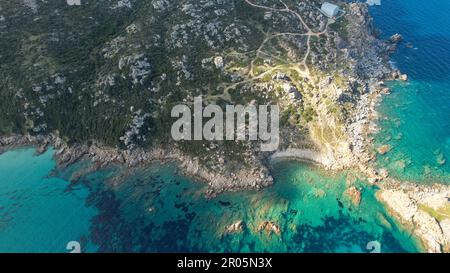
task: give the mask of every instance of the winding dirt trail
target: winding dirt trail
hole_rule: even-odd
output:
[[[255,58],[252,59],[248,72],[249,78],[229,85],[224,87],[224,92],[220,95],[210,96],[206,99],[216,99],[220,98],[231,102],[231,98],[229,91],[239,85],[254,81],[262,78],[275,70],[285,66],[281,65],[275,66],[257,75],[254,74],[254,69],[255,63],[260,56],[262,54],[272,58],[281,59],[263,51],[265,45],[274,38],[281,36],[307,36],[306,45],[307,45],[305,54],[301,62],[291,64],[293,70],[297,71],[303,77],[311,80],[310,70],[307,64],[307,61],[311,51],[311,37],[318,37],[324,35],[328,35],[328,26],[335,21],[329,19],[323,31],[319,32],[314,32],[306,23],[301,15],[295,11],[291,10],[283,0],[279,0],[280,2],[285,8],[277,8],[269,7],[253,3],[249,0],[243,0],[250,6],[270,11],[291,13],[297,17],[306,31],[305,33],[298,33],[288,32],[271,34],[267,34],[267,36],[256,51]]]

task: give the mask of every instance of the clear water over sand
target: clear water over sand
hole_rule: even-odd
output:
[[[412,252],[421,251],[415,240],[390,217],[383,206],[375,200],[375,189],[363,183],[356,174],[345,172],[330,174],[310,166],[294,162],[280,163],[274,166],[275,186],[261,191],[251,191],[224,194],[213,200],[204,199],[205,185],[178,175],[175,166],[154,166],[130,172],[114,167],[89,174],[81,174],[87,163],[81,162],[67,170],[54,172],[53,150],[35,158],[33,149],[20,149],[0,155],[0,251],[51,252],[64,252],[68,241],[80,241],[83,251],[168,252],[183,251],[268,252],[367,252],[366,246],[369,241],[379,241],[383,252]],[[379,108],[381,132],[376,136],[375,147],[387,144],[393,149],[385,155],[378,157],[378,166],[388,168],[392,176],[428,183],[434,181],[449,183],[450,135],[450,22],[450,2],[437,0],[421,1],[417,0],[393,1],[385,0],[380,7],[370,8],[376,24],[386,37],[398,32],[404,36],[407,43],[399,46],[399,51],[393,58],[397,66],[411,78],[408,83],[393,83],[393,93],[386,98]],[[355,206],[343,192],[351,184],[359,187],[363,193],[361,206]],[[265,220],[273,223],[282,231],[279,235],[257,230]],[[225,227],[237,221],[244,221],[243,232],[225,234]]]
[[[84,162],[80,163],[63,172],[51,172],[54,165],[50,151],[36,158],[32,149],[20,149],[0,155],[0,203],[2,224],[0,228],[0,251],[63,252],[68,241],[79,240],[84,251],[119,252],[250,252],[367,252],[366,247],[370,241],[379,241],[384,252],[411,252],[419,250],[415,240],[402,230],[375,199],[374,190],[361,182],[356,173],[327,174],[313,167],[294,162],[277,163],[274,167],[276,183],[273,187],[260,191],[247,191],[236,193],[227,193],[211,200],[204,198],[205,185],[180,176],[174,165],[154,166],[129,172],[117,166],[80,176],[80,170],[84,170]],[[356,207],[344,192],[349,185],[355,185],[363,190],[362,203]],[[266,220],[279,227],[280,234],[258,229]],[[244,222],[242,231],[229,234],[225,231],[226,227],[238,221]]]

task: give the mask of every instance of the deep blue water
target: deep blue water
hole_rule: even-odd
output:
[[[376,146],[387,144],[392,147],[392,151],[383,156],[379,156],[378,164],[389,169],[392,175],[404,179],[427,183],[432,182],[450,183],[450,30],[450,1],[438,0],[429,0],[425,1],[413,0],[396,1],[392,0],[383,0],[381,6],[371,7],[371,13],[374,18],[375,24],[382,32],[382,37],[387,38],[395,33],[401,33],[406,41],[399,45],[398,50],[392,57],[395,64],[402,72],[408,74],[410,80],[406,83],[391,83],[393,93],[385,98],[378,110],[381,114],[379,123],[381,130],[376,139]]]

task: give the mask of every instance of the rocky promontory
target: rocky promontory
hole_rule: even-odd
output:
[[[243,168],[235,172],[220,172],[211,170],[204,166],[196,159],[174,148],[170,149],[164,149],[160,148],[148,150],[141,149],[137,149],[130,151],[106,147],[99,144],[93,143],[89,145],[70,145],[66,143],[60,138],[54,135],[46,136],[25,136],[15,135],[6,137],[0,137],[0,152],[17,147],[32,146],[37,148],[37,153],[43,153],[48,148],[52,147],[55,151],[55,159],[59,168],[64,168],[80,160],[88,160],[92,163],[90,169],[84,172],[94,171],[112,164],[121,164],[132,168],[156,162],[164,162],[173,161],[178,163],[182,172],[187,176],[192,177],[209,184],[209,188],[206,195],[212,197],[224,191],[233,191],[245,189],[258,189],[266,187],[273,183],[273,179],[270,174],[268,169],[263,166],[254,166],[250,168]]]
[[[70,18],[69,9],[39,8],[40,1],[31,14],[20,6],[13,9],[0,10],[2,37],[10,46],[1,55],[8,56],[0,67],[2,102],[0,106],[5,118],[1,123],[0,152],[19,146],[35,146],[40,154],[50,147],[55,148],[55,159],[61,169],[83,159],[92,161],[91,171],[116,163],[132,168],[157,161],[177,161],[183,172],[208,184],[210,198],[223,191],[268,187],[273,182],[270,172],[270,159],[296,158],[334,170],[356,168],[367,175],[371,184],[382,183],[379,198],[405,223],[414,228],[414,232],[432,252],[448,250],[449,221],[443,200],[448,197],[448,189],[444,187],[407,186],[389,182],[387,171],[374,169],[368,165],[375,159],[369,134],[376,132],[376,106],[382,95],[390,92],[384,80],[408,80],[408,76],[393,68],[388,58],[403,38],[399,33],[384,41],[378,37],[366,4],[338,1],[344,13],[339,18],[331,19],[319,12],[322,1],[294,1],[286,4],[282,1],[233,1],[228,6],[222,1],[187,1],[133,1],[125,5],[106,7],[93,2],[86,6],[84,17],[95,19],[96,25],[73,19],[60,27],[56,33],[48,32],[53,26],[47,24],[48,11],[59,10],[61,20]],[[202,96],[207,103],[248,104],[255,102],[280,105],[282,117],[280,147],[277,151],[262,153],[250,145],[235,143],[211,143],[174,142],[170,136],[170,108],[175,104],[191,102],[194,96]],[[265,221],[258,227],[259,231],[281,234],[280,228],[273,222]],[[350,187],[346,193],[356,206],[361,202],[361,191]],[[379,154],[389,153],[389,145],[377,148]],[[102,24],[113,26],[108,32],[102,33]],[[78,28],[76,33],[63,28],[67,25]],[[230,231],[240,229],[240,223],[228,227]],[[445,158],[439,157],[438,164],[445,164]],[[74,40],[83,47],[74,49]],[[32,25],[35,33],[28,32]]]
[[[428,252],[438,253],[445,252],[450,252],[450,186],[441,184],[427,185],[422,185],[390,180],[382,185],[382,189],[377,194],[379,200],[386,204],[390,211],[407,227],[411,229],[412,233],[420,239]]]

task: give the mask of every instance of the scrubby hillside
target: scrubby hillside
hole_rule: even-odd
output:
[[[350,165],[356,155],[364,152],[362,139],[367,121],[371,90],[369,83],[375,83],[391,72],[385,61],[386,45],[373,37],[371,25],[365,5],[339,3],[343,11],[337,20],[329,19],[320,12],[321,1],[261,0],[160,0],[156,1],[136,0],[81,0],[81,6],[69,5],[63,0],[42,1],[38,0],[9,1],[0,0],[0,134],[58,135],[67,143],[96,143],[125,150],[174,147],[193,158],[197,157],[204,166],[233,165],[238,168],[257,165],[263,157],[250,142],[209,142],[195,141],[174,143],[170,136],[170,128],[174,120],[170,116],[171,109],[176,104],[192,102],[193,97],[201,95],[205,101],[221,105],[259,103],[281,105],[282,142],[281,149],[290,148],[310,149],[331,158],[331,165]]]

